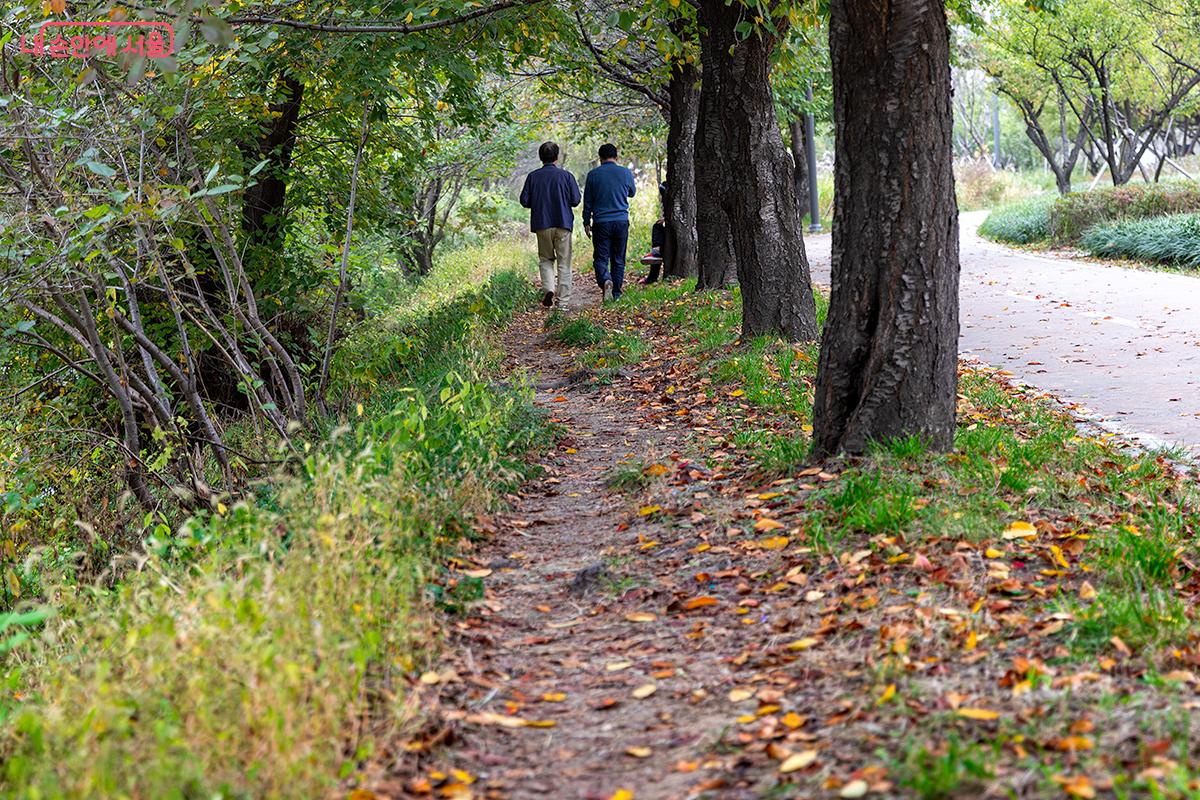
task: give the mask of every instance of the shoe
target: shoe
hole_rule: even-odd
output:
[[[611,301],[614,299],[613,290],[613,283],[610,279],[604,282],[603,295],[604,301]]]
[[[542,299],[541,304],[545,307],[551,307],[554,301],[555,293],[551,291],[546,291]]]

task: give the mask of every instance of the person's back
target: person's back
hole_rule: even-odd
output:
[[[603,291],[605,300],[619,299],[622,293],[629,222],[629,199],[635,195],[636,187],[632,172],[627,168],[616,163],[617,149],[612,143],[606,143],[599,148],[600,165],[589,172],[586,179],[583,200],[583,218],[585,233],[593,239],[593,266],[597,282]]]
[[[544,292],[543,305],[549,307],[557,300],[560,309],[567,310],[571,289],[571,239],[574,217],[572,208],[580,203],[580,191],[574,175],[556,165],[559,154],[558,145],[552,142],[544,142],[539,149],[539,157],[544,166],[527,174],[520,198],[521,205],[530,209],[530,226],[537,238],[541,279]]]
[[[551,162],[528,174],[521,195],[521,204],[531,211],[530,230],[535,231],[551,228],[573,229],[573,207],[580,203],[580,190],[573,174]]]
[[[628,221],[629,199],[637,192],[632,172],[627,168],[613,161],[605,161],[588,173],[585,183],[584,204],[584,219],[585,225],[592,221],[601,222]]]

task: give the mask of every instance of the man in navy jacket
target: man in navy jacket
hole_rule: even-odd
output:
[[[636,188],[632,172],[627,168],[616,163],[618,153],[614,144],[606,143],[599,148],[600,165],[589,172],[585,182],[583,205],[583,220],[585,233],[593,239],[595,277],[606,301],[618,299],[622,294],[629,226],[629,199],[635,195]]]
[[[572,281],[571,264],[571,241],[574,217],[572,208],[580,203],[580,191],[574,175],[556,165],[559,155],[558,144],[545,141],[539,148],[539,157],[543,166],[527,175],[520,197],[520,204],[531,211],[531,229],[536,235],[539,259],[539,269],[544,292],[542,304],[548,308],[557,300],[558,308],[566,312],[570,298]]]

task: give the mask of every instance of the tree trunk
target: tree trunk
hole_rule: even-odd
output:
[[[771,55],[779,39],[761,28],[738,41],[736,26],[752,14],[743,3],[725,4],[724,0],[701,0],[702,13],[709,38],[716,39],[720,46],[702,49],[704,75],[718,75],[716,107],[726,149],[711,155],[727,162],[728,180],[720,197],[732,231],[733,247],[742,294],[744,336],[771,334],[794,340],[817,339],[816,312],[801,230],[801,217],[795,192],[793,167],[780,132],[770,83]]]
[[[698,257],[697,290],[721,288],[733,282],[737,274],[730,222],[720,197],[727,191],[730,178],[724,134],[720,121],[720,105],[723,101],[718,71],[707,66],[717,58],[716,51],[733,46],[734,41],[731,32],[711,29],[701,37],[702,73],[699,114],[697,124],[694,155]]]
[[[821,348],[814,407],[814,455],[863,452],[871,441],[918,435],[931,449],[951,449],[955,430],[959,282],[958,225],[952,166],[953,129],[948,30],[943,4],[917,0],[833,0],[830,27],[835,122],[836,172],[831,303]]]
[[[692,64],[685,64],[672,71],[668,88],[670,95],[670,108],[667,144],[667,187],[664,199],[664,212],[666,235],[662,251],[664,275],[682,278],[696,276],[698,272],[698,257],[695,158],[696,131],[700,97],[698,69]]]
[[[256,177],[257,182],[243,192],[242,231],[248,244],[265,248],[269,251],[279,252],[282,245],[284,205],[286,197],[287,175],[296,141],[296,132],[303,99],[304,85],[293,76],[285,74],[280,77],[280,98],[270,105],[270,119],[261,129],[258,139],[242,146],[247,171],[264,158],[269,163]]]
[[[805,211],[805,205],[809,196],[806,145],[804,134],[804,118],[798,117],[789,121],[790,147],[794,168],[794,175],[795,193],[800,209],[800,217],[803,222]]]

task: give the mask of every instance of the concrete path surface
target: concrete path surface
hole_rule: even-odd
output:
[[[961,354],[1013,373],[1015,378],[1079,405],[1099,424],[1150,447],[1183,446],[1200,457],[1200,277],[1124,268],[1013,250],[982,239],[976,232],[987,212],[974,212],[961,215]],[[805,238],[815,283],[829,285],[831,237],[815,235]]]

